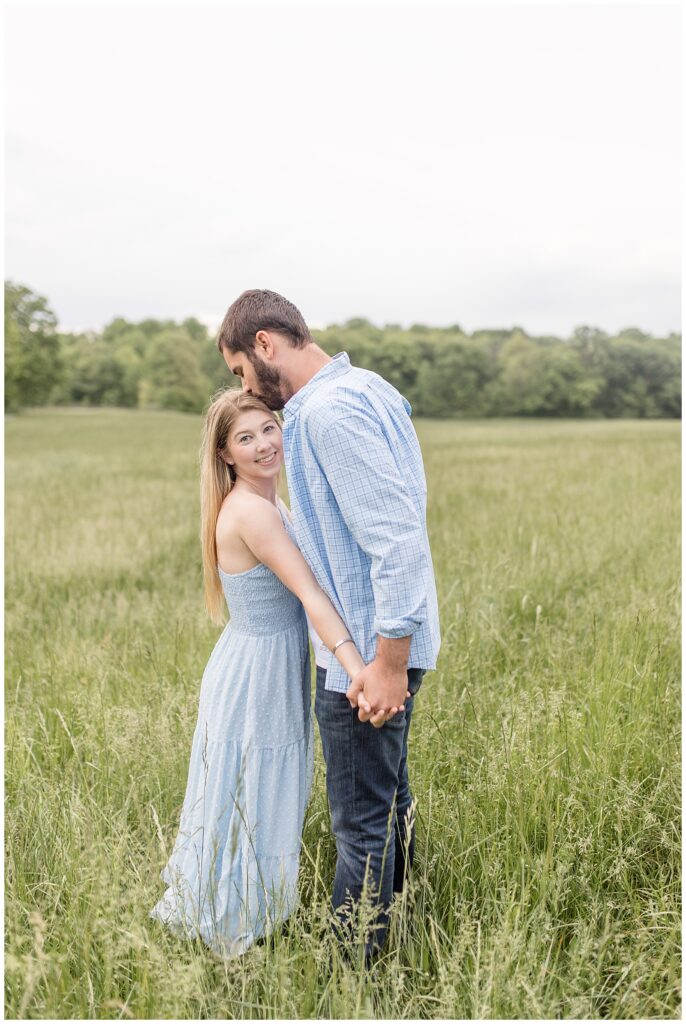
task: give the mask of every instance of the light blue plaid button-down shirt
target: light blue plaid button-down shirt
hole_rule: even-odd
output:
[[[426,527],[426,484],[419,442],[410,419],[411,406],[398,391],[376,373],[352,366],[346,353],[340,353],[289,400],[284,409],[283,442],[293,520],[298,544],[318,581],[341,615],[366,663],[374,658],[377,634],[391,638],[412,635],[408,667],[434,669],[440,644],[438,609],[434,575]],[[350,682],[338,661],[331,657],[325,688],[344,693]]]

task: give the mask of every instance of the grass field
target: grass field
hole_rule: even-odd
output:
[[[330,938],[327,916],[334,857],[320,754],[305,828],[300,909],[283,932],[238,961],[219,962],[200,945],[171,938],[146,916],[163,889],[159,874],[177,830],[202,670],[218,633],[203,613],[197,521],[196,457],[201,420],[180,414],[47,410],[6,422],[6,1013],[8,1017],[145,1018],[386,1018],[677,1017],[680,1010],[679,424],[672,422],[419,422],[429,484],[429,524],[441,606],[443,645],[438,670],[426,678],[415,711],[409,763],[419,810],[417,863],[404,906],[396,906],[386,954],[368,975],[345,966]]]

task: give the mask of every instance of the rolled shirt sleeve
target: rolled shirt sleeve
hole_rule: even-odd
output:
[[[426,593],[427,547],[424,521],[405,484],[402,465],[397,462],[382,426],[373,410],[355,407],[332,408],[317,432],[315,450],[320,465],[343,518],[353,538],[370,560],[370,575],[375,607],[374,631],[384,637],[399,638],[415,634],[427,617]]]

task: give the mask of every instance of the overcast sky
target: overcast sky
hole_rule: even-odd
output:
[[[283,292],[316,326],[361,315],[378,322],[460,324],[465,328],[520,325],[533,333],[566,333],[586,322],[612,331],[632,324],[657,334],[680,329],[680,8],[672,6],[94,6],[6,7],[6,275],[46,295],[65,329],[98,328],[114,317],[198,317],[213,325],[244,287],[267,287]]]

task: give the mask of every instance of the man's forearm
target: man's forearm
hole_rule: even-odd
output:
[[[394,673],[407,670],[411,643],[411,636],[392,638],[377,635],[376,659],[383,667],[387,671]]]

